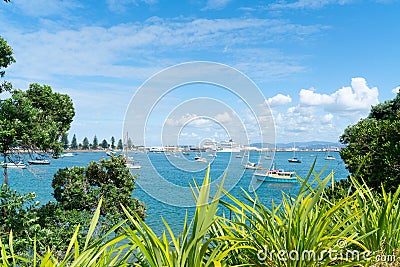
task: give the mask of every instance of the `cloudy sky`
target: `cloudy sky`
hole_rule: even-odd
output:
[[[12,82],[14,87],[26,89],[31,82],[50,85],[56,91],[69,94],[74,101],[76,116],[69,135],[76,134],[79,142],[86,136],[91,140],[95,134],[99,139],[122,136],[125,113],[132,98],[142,84],[153,75],[176,64],[194,61],[208,61],[221,63],[234,68],[250,78],[260,89],[273,113],[277,142],[322,140],[336,141],[346,126],[367,115],[371,106],[393,98],[399,87],[400,29],[397,22],[400,11],[400,2],[395,0],[330,0],[264,1],[211,0],[168,1],[164,0],[49,1],[41,0],[32,1],[12,0],[11,3],[0,2],[0,35],[12,46],[17,62],[7,69],[5,79]],[[244,121],[245,127],[251,129],[252,119],[245,120],[249,110],[241,101],[246,96],[238,96],[212,86],[193,89],[181,87],[162,96],[154,107],[147,126],[148,144],[159,144],[159,135],[150,131],[161,127],[156,124],[181,126],[180,143],[195,143],[204,138],[223,139],[227,137],[225,124],[237,117]],[[207,120],[198,109],[187,109],[179,114],[172,112],[183,103],[198,97],[212,98],[228,107]]]

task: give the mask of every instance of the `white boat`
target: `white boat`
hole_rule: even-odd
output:
[[[28,160],[28,163],[31,165],[49,165],[50,163],[50,161],[45,159],[37,159],[33,160]]]
[[[210,157],[216,157],[218,156],[214,153],[207,155]]]
[[[242,165],[245,169],[258,170],[267,170],[267,168],[264,168],[259,165],[261,164],[256,165],[258,164],[251,162],[246,163],[248,164],[242,164]]]
[[[205,158],[199,157],[195,157],[195,161],[200,162],[202,162],[206,163],[207,161],[207,159]]]
[[[301,163],[302,161],[302,160],[296,157],[295,153],[296,149],[295,148],[295,144],[293,147],[293,157],[289,159],[288,158],[288,162],[293,163]]]
[[[294,172],[290,171],[285,171],[282,169],[279,170],[271,169],[264,173],[255,172],[254,175],[258,177],[256,178],[261,181],[268,182],[291,183],[296,182],[297,182],[297,179]]]
[[[251,162],[247,162],[247,164],[243,165],[242,163],[242,166],[246,169],[251,169],[255,170],[259,168],[258,167],[256,163]]]
[[[141,167],[141,165],[137,164],[133,158],[128,156],[128,139],[129,141],[128,132],[126,135],[126,142],[124,146],[124,155],[126,159],[126,167],[129,169],[140,169]]]
[[[12,168],[23,169],[27,168],[27,165],[25,164],[21,161],[17,162],[12,162],[2,163],[2,167],[5,168]]]
[[[126,165],[127,168],[130,169],[140,169],[141,167],[141,165],[137,164],[136,164],[133,162],[127,162]]]
[[[302,162],[301,159],[296,158],[298,157],[294,157],[289,159],[288,158],[288,162],[293,163],[301,163]]]
[[[75,155],[73,153],[70,152],[62,154],[63,157],[72,157]]]
[[[239,154],[238,154],[234,157],[237,158],[243,158],[243,156]]]
[[[336,158],[335,157],[331,155],[327,155],[325,158],[325,160],[335,160]]]
[[[115,155],[117,152],[113,151],[106,151],[106,155],[109,156]]]

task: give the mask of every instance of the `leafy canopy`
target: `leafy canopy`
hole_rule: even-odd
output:
[[[394,99],[390,100],[373,107],[368,117],[359,121],[358,123],[347,127],[340,139],[341,143],[348,145],[341,151],[341,156],[350,172],[359,180],[364,180],[370,187],[377,188],[383,185],[386,190],[394,192],[400,184],[400,91]]]
[[[11,91],[11,97],[0,102],[0,151],[4,156],[11,149],[15,147],[24,148],[30,150],[38,150],[47,151],[52,150],[54,154],[59,154],[62,150],[63,145],[60,141],[62,137],[69,129],[75,113],[71,98],[67,95],[53,92],[50,86],[46,85],[40,85],[35,83],[30,85],[28,90],[24,91],[15,89]]]
[[[66,210],[91,211],[95,210],[101,196],[104,202],[101,211],[101,215],[121,215],[123,212],[120,203],[138,213],[141,218],[145,218],[145,209],[144,204],[132,197],[133,191],[135,188],[135,177],[132,176],[128,168],[126,168],[126,159],[121,155],[99,160],[101,162],[92,162],[86,167],[76,167],[61,169],[54,175],[52,186],[54,189],[54,196],[62,209]]]
[[[0,35],[0,77],[2,77],[5,75],[5,71],[1,69],[6,68],[11,64],[16,62],[13,56],[13,52],[12,49],[2,37]]]

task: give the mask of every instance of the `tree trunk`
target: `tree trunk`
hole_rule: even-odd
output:
[[[4,171],[3,172],[4,180],[4,184],[8,185],[8,174],[6,162],[6,155],[4,155],[4,158],[3,165],[4,163],[3,167]]]

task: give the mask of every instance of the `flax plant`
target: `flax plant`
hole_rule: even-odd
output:
[[[254,266],[353,266],[357,264],[367,264],[369,259],[362,254],[368,249],[361,241],[369,232],[360,235],[355,232],[357,223],[362,215],[362,209],[355,209],[351,214],[346,212],[349,206],[354,206],[357,200],[355,195],[349,195],[333,204],[324,198],[324,191],[328,184],[333,178],[333,172],[325,178],[321,178],[323,171],[316,173],[313,166],[305,180],[301,180],[302,186],[297,196],[293,198],[283,193],[282,203],[278,205],[274,204],[270,208],[263,205],[257,195],[253,197],[243,190],[246,201],[241,201],[227,192],[225,192],[229,200],[223,204],[230,209],[235,216],[231,221],[221,217],[220,221],[223,225],[218,229],[229,229],[230,234],[240,239],[247,241],[247,245],[253,248],[231,252],[233,263],[238,264],[248,264]],[[315,176],[314,182],[317,186],[311,187],[308,183],[312,174]],[[215,233],[226,235],[220,231]],[[348,251],[351,255],[349,259]]]
[[[15,254],[13,248],[13,243],[12,230],[10,233],[8,246],[0,242],[0,266],[3,267],[31,266],[36,267],[64,267],[69,266],[73,267],[82,266],[129,266],[128,261],[129,259],[123,256],[130,248],[122,242],[126,237],[124,234],[112,237],[112,233],[124,223],[124,220],[115,225],[101,238],[93,238],[100,215],[100,208],[103,200],[100,200],[89,227],[84,246],[80,247],[78,240],[79,225],[75,230],[75,233],[69,242],[69,246],[64,255],[63,259],[59,260],[56,256],[58,252],[49,250],[43,255],[37,254],[37,244],[35,239],[33,246],[33,254],[32,258],[27,258],[21,257]]]
[[[363,211],[361,215],[355,223],[356,231],[364,238],[360,238],[360,240],[371,253],[375,259],[379,260],[379,258],[383,256],[387,257],[390,256],[390,261],[396,261],[400,266],[400,187],[393,193],[387,193],[383,187],[380,195],[373,191],[364,183],[363,185],[352,178],[352,182],[356,189],[356,204],[358,209]]]
[[[160,238],[139,218],[132,215],[129,211],[125,209],[125,213],[128,218],[129,222],[133,227],[124,227],[130,245],[135,248],[132,252],[137,250],[141,256],[141,262],[136,264],[136,266],[149,266],[153,267],[166,266],[226,266],[226,258],[230,251],[240,248],[244,248],[247,246],[241,246],[240,240],[230,239],[223,237],[216,238],[210,234],[211,227],[215,224],[217,219],[216,214],[222,190],[222,184],[218,189],[215,195],[211,199],[210,194],[209,166],[208,168],[201,187],[196,184],[192,191],[194,192],[196,201],[196,208],[194,218],[189,222],[186,214],[183,228],[181,234],[175,235],[167,222],[163,220],[166,229]]]

